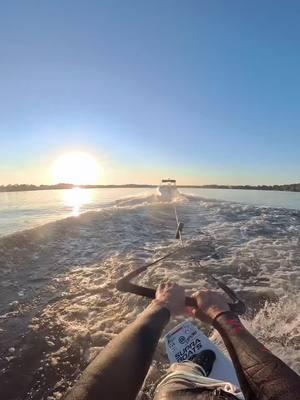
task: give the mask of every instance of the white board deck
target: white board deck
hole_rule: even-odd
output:
[[[239,387],[239,384],[232,361],[212,342],[208,338],[203,332],[189,321],[185,321],[174,328],[165,335],[165,344],[167,353],[170,363],[182,362],[189,359],[203,350],[210,349],[214,351],[216,355],[216,360],[209,378],[219,379],[233,384]]]

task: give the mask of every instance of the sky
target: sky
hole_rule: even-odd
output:
[[[53,184],[53,163],[65,153],[82,152],[94,157],[99,164],[101,172],[95,183],[157,183],[164,177],[176,178],[180,184],[280,184],[300,181],[300,1],[252,0],[175,0],[84,0],[18,1],[4,0],[0,2],[0,184],[18,183]]]

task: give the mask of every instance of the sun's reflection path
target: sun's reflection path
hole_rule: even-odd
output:
[[[63,201],[65,206],[73,208],[72,209],[72,215],[77,217],[80,213],[83,206],[91,202],[92,198],[92,194],[91,190],[87,189],[82,189],[78,187],[75,187],[75,188],[67,190],[64,192]]]

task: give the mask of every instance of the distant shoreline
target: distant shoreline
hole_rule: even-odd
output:
[[[30,191],[53,190],[72,189],[76,187],[87,189],[95,189],[102,188],[100,189],[120,188],[154,188],[158,185],[138,184],[108,185],[79,185],[65,184],[61,184],[53,185],[26,185],[28,184],[4,185],[0,186],[0,192],[19,192]],[[293,183],[295,184],[275,185],[256,185],[258,186],[250,185],[217,185],[213,184],[209,185],[178,185],[177,188],[205,189],[229,189],[252,190],[279,191],[296,192],[300,192],[300,183]]]

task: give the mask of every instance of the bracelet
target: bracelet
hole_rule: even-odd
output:
[[[230,310],[225,310],[227,311],[223,311],[216,315],[213,320],[212,323],[213,326],[216,327],[214,326],[218,323],[217,319],[221,316],[227,314],[231,315],[229,316],[234,316],[232,315],[237,316]]]

